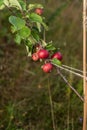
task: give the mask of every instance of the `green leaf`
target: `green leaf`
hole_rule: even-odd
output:
[[[23,0],[19,0],[19,2],[22,8],[22,10],[26,11],[26,4]]]
[[[61,61],[57,60],[59,59],[54,58],[50,61],[54,64],[60,66],[62,65]]]
[[[39,31],[37,27],[35,26],[33,26],[32,29],[33,31],[37,31],[35,32],[39,34]]]
[[[39,32],[41,32],[41,24],[37,22],[36,24]]]
[[[4,9],[5,7],[3,4],[1,7],[0,5],[0,10]]]
[[[19,2],[17,1],[19,0],[4,0],[4,4],[9,7],[14,7],[20,10],[22,10],[22,8]]]
[[[29,57],[30,55],[31,57],[33,50],[33,45],[29,39],[26,43],[26,49]]]
[[[10,16],[9,18],[9,22],[14,26],[16,30],[18,30],[22,29],[25,25],[26,22],[22,19],[18,17],[14,16]]]
[[[40,40],[39,34],[37,30],[33,29],[31,33],[34,38],[37,42]]]
[[[30,15],[29,13],[29,19],[33,22],[34,22],[42,23],[42,17],[35,13],[31,13]]]
[[[47,44],[44,40],[40,40],[42,41],[42,45],[44,48]]]
[[[29,11],[30,10],[37,8],[42,8],[44,7],[40,4],[29,4],[28,9],[29,7]]]
[[[48,27],[43,21],[42,24],[46,31],[47,29],[48,31]]]
[[[57,49],[52,45],[54,44],[50,43],[46,45],[46,49],[49,51],[53,51]]]
[[[28,56],[31,56],[32,54],[32,52],[30,51],[28,46],[26,44],[26,49]]]
[[[21,42],[21,38],[19,34],[16,34],[15,41],[19,46]]]
[[[1,10],[5,7],[3,1],[4,0],[0,0],[0,10]]]
[[[29,40],[26,41],[26,46],[28,46],[28,47],[33,45],[31,41]]]
[[[0,6],[3,5],[3,0],[0,0]]]
[[[20,32],[18,32],[21,38],[24,39],[28,38],[30,36],[31,32],[31,30],[26,26],[24,27],[20,30],[18,31]]]
[[[11,26],[11,32],[14,33],[16,32],[16,30],[15,26]]]
[[[37,42],[32,35],[28,38],[28,41],[33,45]]]

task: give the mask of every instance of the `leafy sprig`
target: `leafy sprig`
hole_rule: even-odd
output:
[[[56,51],[57,51],[57,48],[52,44],[54,43],[50,42],[49,43],[44,40],[46,39],[43,39],[41,34],[43,33],[43,30],[47,31],[48,29],[48,27],[45,22],[45,19],[42,14],[43,12],[42,10],[44,9],[43,5],[39,4],[27,4],[22,0],[1,0],[0,3],[0,9],[8,8],[10,10],[11,14],[9,17],[9,22],[11,25],[11,31],[14,35],[14,39],[16,43],[16,44],[21,45],[23,43],[26,48],[28,55],[28,56],[32,56],[32,55],[34,52],[34,47],[39,44],[42,47],[40,48],[44,48],[52,54]],[[59,60],[58,62],[58,58],[57,60],[51,60],[51,62],[52,62],[58,65],[58,64],[60,65],[61,64]],[[36,10],[37,8],[39,12],[40,11],[42,11],[38,13]]]

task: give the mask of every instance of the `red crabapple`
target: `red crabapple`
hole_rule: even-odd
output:
[[[51,59],[55,58],[61,61],[62,59],[63,58],[61,53],[59,52],[57,52],[53,54],[51,58],[53,58]]]
[[[32,60],[34,61],[38,61],[39,59],[39,57],[37,53],[33,53],[32,56]]]
[[[40,59],[44,59],[49,57],[49,52],[48,51],[44,49],[40,49],[38,52],[38,55]]]
[[[41,8],[37,8],[35,11],[36,14],[41,15],[43,14],[43,9]]]
[[[43,71],[46,73],[52,72],[50,71],[53,69],[53,65],[50,63],[45,63],[42,67]]]

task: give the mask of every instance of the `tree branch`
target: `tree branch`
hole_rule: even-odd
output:
[[[59,69],[58,68],[57,66],[56,69],[57,67],[57,72],[65,82],[74,92],[84,103],[84,100],[82,96],[73,88],[75,87],[72,87],[65,77],[64,75],[63,77],[63,75]]]

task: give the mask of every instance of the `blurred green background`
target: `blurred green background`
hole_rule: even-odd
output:
[[[58,76],[55,70],[52,73],[48,74],[43,73],[41,69],[40,70],[41,64],[38,62],[32,62],[32,60],[27,57],[26,50],[23,46],[19,46],[14,43],[13,37],[10,30],[10,26],[8,21],[8,17],[11,13],[6,9],[0,12],[0,120],[0,130],[53,130],[51,114],[49,95],[48,88],[50,85],[52,97],[55,122],[56,130],[82,130],[83,105],[82,101],[71,91],[63,81],[60,76]],[[82,0],[30,0],[29,3],[42,3],[44,6],[44,15],[46,18],[46,22],[49,27],[49,31],[46,32],[46,41],[52,41],[59,50],[63,55],[63,64],[74,67],[75,68],[82,69]],[[81,95],[83,95],[82,80],[71,73],[67,73],[63,70],[62,72],[68,80]]]

